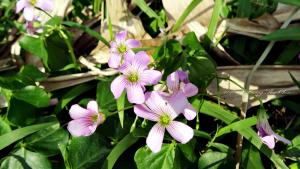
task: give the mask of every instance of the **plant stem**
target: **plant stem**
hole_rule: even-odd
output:
[[[268,55],[275,43],[274,41],[271,41],[266,48],[254,66],[249,74],[247,78],[244,86],[245,90],[242,97],[242,105],[240,115],[240,117],[242,120],[246,118],[246,113],[248,108],[249,96],[249,92],[250,84],[252,80],[253,76],[255,72],[258,68],[261,65]],[[240,163],[242,151],[243,138],[242,135],[238,134],[237,138],[236,151],[236,158],[235,156],[236,164],[236,169],[240,168]],[[283,24],[280,28],[281,29],[286,28],[292,20],[292,19],[294,15],[298,10],[300,8],[295,8],[292,12],[289,17]]]

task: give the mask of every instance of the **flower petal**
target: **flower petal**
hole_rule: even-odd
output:
[[[120,54],[116,53],[111,53],[109,58],[108,63],[109,67],[114,68],[118,68],[120,66],[122,57]]]
[[[169,132],[172,137],[181,143],[184,144],[188,142],[193,138],[194,132],[192,128],[185,124],[181,122],[173,121],[166,127],[166,128],[168,132]]]
[[[128,100],[130,103],[141,104],[145,102],[145,97],[144,92],[141,86],[137,84],[133,84],[126,86],[128,99]]]
[[[278,135],[278,134],[275,133],[273,134],[276,139],[286,144],[291,144],[291,141],[285,138]]]
[[[25,7],[23,12],[24,18],[28,21],[33,21],[34,19],[34,7],[30,6],[26,6],[28,7]]]
[[[140,66],[147,67],[150,62],[150,57],[146,52],[142,51],[138,52],[135,54],[135,60],[139,65]]]
[[[87,105],[87,109],[96,114],[98,114],[99,108],[98,110],[98,105],[96,101],[92,100],[93,101],[89,101]]]
[[[19,0],[16,5],[16,13],[18,13],[24,9],[26,7],[30,5],[27,0]]]
[[[267,135],[269,136],[261,137],[262,142],[267,145],[270,149],[273,149],[275,146],[275,140],[273,135]]]
[[[184,111],[187,107],[188,108],[189,103],[186,97],[183,93],[184,92],[178,91],[180,92],[177,92],[168,97],[167,98],[167,99],[172,107],[178,115],[182,113],[184,113]]]
[[[126,62],[130,62],[131,63],[134,59],[135,58],[135,54],[132,50],[128,50],[124,55],[124,59]]]
[[[160,71],[154,70],[144,70],[142,74],[141,80],[146,84],[148,85],[152,85],[157,84],[160,80],[162,76],[162,73]]]
[[[198,91],[198,89],[195,85],[191,83],[187,83],[187,85],[186,83],[183,89],[183,91],[186,97],[191,97],[197,95]]]
[[[197,115],[196,111],[192,106],[191,104],[188,104],[186,108],[184,110],[183,114],[187,120],[193,120],[196,116]]]
[[[173,108],[169,105],[171,104],[161,96],[160,96],[158,92],[152,91],[154,92],[149,92],[145,93],[145,99],[146,97],[145,103],[149,108],[152,112],[157,114],[160,115],[163,113],[168,113],[169,116],[170,114],[171,119],[174,119],[177,115]]]
[[[126,45],[127,46],[130,48],[137,48],[141,46],[141,44],[138,40],[132,39],[128,39],[128,41],[127,39],[125,43]]]
[[[47,12],[51,12],[53,10],[54,6],[53,2],[54,3],[52,0],[38,0],[36,4],[36,6]]]
[[[134,107],[134,111],[136,115],[145,119],[153,121],[157,121],[159,120],[159,116],[156,114],[152,112],[146,107],[144,105],[140,104],[141,105],[135,105]]]
[[[167,81],[167,86],[169,90],[173,92],[177,92],[178,91],[180,86],[179,85],[179,77],[177,72],[175,72],[171,73],[169,76],[168,74]]]
[[[83,108],[77,104],[73,105],[72,105],[69,111],[69,113],[72,119],[74,119],[83,118],[88,116],[90,112],[86,109]]]
[[[97,125],[96,124],[92,124],[89,120],[84,118],[80,118],[80,119],[73,120],[69,122],[67,128],[71,135],[76,137],[83,136],[88,136],[94,133],[97,127]]]
[[[111,90],[115,98],[115,99],[119,98],[125,88],[126,84],[126,80],[124,76],[122,75],[119,76],[112,81],[111,86]]]
[[[153,153],[156,153],[160,151],[161,149],[164,136],[165,128],[159,124],[158,123],[154,125],[150,131],[147,137],[146,142],[147,145]]]
[[[115,35],[115,38],[116,42],[121,42],[125,41],[127,35],[127,31],[122,31],[118,33]]]
[[[177,70],[176,73],[178,74],[179,78],[179,80],[185,83],[188,83],[188,75],[185,71],[179,70]]]

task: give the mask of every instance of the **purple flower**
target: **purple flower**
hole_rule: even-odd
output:
[[[127,31],[123,31],[116,34],[115,41],[111,42],[110,45],[111,46],[110,51],[110,57],[108,63],[109,67],[114,68],[119,68],[124,62],[124,56],[129,55],[133,55],[134,53],[132,50],[132,48],[136,48],[141,46],[140,42],[136,40],[132,39],[127,39],[126,41]]]
[[[53,1],[51,0],[19,0],[16,5],[16,13],[18,13],[22,11],[23,9],[23,14],[25,19],[28,21],[33,21],[35,17],[35,7],[39,8],[47,12],[51,12],[53,8]]]
[[[162,93],[161,93],[170,103],[177,113],[181,113],[189,120],[193,120],[196,116],[196,111],[189,102],[187,98],[190,97],[195,96],[198,92],[198,88],[193,84],[189,82],[187,73],[183,71],[178,70],[170,74],[167,78],[167,85],[169,93],[170,94]]]
[[[71,106],[69,113],[71,117],[73,120],[68,123],[68,127],[67,128],[71,135],[76,137],[81,136],[88,136],[94,133],[98,125],[104,122],[104,115],[98,112],[98,105],[96,101],[90,101],[87,105],[87,109],[82,108],[82,107],[76,104]]]
[[[271,128],[269,124],[265,113],[260,111],[258,121],[256,126],[258,130],[258,135],[264,144],[265,144],[271,149],[273,149],[275,146],[275,140],[281,141],[282,142],[286,144],[290,144],[292,143],[288,140],[280,136],[274,132]]]
[[[33,21],[26,21],[25,27],[27,31],[28,34],[33,35],[36,33],[42,33],[43,31],[43,29],[39,18],[37,17],[35,17]]]
[[[162,144],[164,136],[165,128],[171,136],[176,140],[183,144],[187,143],[193,138],[194,132],[192,128],[183,123],[174,120],[178,115],[168,101],[163,99],[157,92],[148,92],[144,95],[146,95],[146,99],[144,104],[136,105],[134,107],[134,111],[136,114],[138,116],[148,120],[157,122],[152,128],[148,134],[146,142],[151,151],[155,153],[160,151]]]
[[[116,99],[119,98],[122,93],[124,89],[126,89],[129,102],[138,104],[142,104],[145,100],[144,92],[145,90],[145,85],[150,85],[157,84],[161,78],[162,74],[158,71],[156,70],[152,70],[148,69],[148,65],[150,62],[150,57],[146,54],[147,53],[142,51],[132,55],[126,55],[125,57],[125,61],[121,68],[120,69],[121,75],[114,79],[112,83],[111,84],[111,90],[113,94]]]

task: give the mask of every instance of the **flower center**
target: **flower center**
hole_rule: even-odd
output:
[[[161,116],[160,117],[159,121],[161,125],[165,126],[169,125],[171,121],[170,117],[166,114],[164,114]]]
[[[90,117],[92,118],[91,119],[93,123],[96,123],[98,120],[98,115],[94,115]]]
[[[128,81],[134,83],[138,81],[139,79],[139,77],[137,73],[130,73],[127,77]]]
[[[127,51],[127,48],[125,44],[121,44],[118,48],[119,53],[123,54],[124,53]]]
[[[38,0],[29,0],[30,4],[35,5],[37,1]]]

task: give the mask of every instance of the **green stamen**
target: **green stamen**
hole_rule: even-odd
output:
[[[136,73],[132,73],[127,76],[128,81],[134,83],[138,81],[139,79],[138,74]]]
[[[91,119],[94,123],[98,121],[98,115],[95,115],[91,116]]]
[[[35,5],[37,1],[38,0],[30,0],[30,3],[33,5]]]
[[[171,121],[170,117],[166,114],[164,114],[160,117],[159,121],[161,125],[166,126],[170,124]]]
[[[127,48],[125,44],[121,44],[118,48],[119,53],[123,54],[124,53],[127,51]]]

